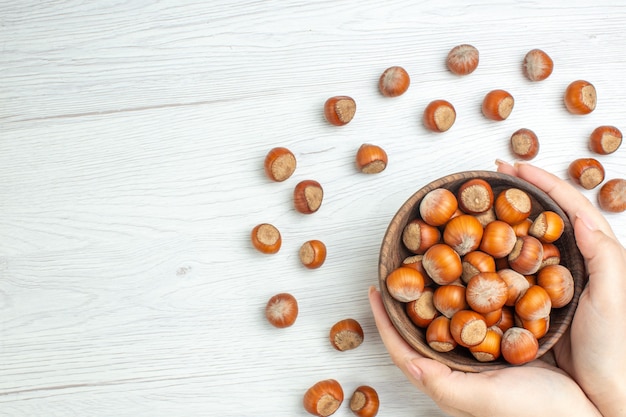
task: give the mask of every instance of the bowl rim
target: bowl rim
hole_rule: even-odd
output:
[[[386,288],[385,279],[394,268],[401,266],[401,259],[392,259],[386,252],[390,245],[397,244],[401,237],[401,232],[406,223],[418,215],[418,203],[426,193],[437,188],[455,188],[465,181],[474,178],[482,178],[491,184],[495,180],[507,184],[506,187],[516,187],[528,192],[534,204],[539,203],[540,210],[553,210],[563,218],[565,226],[563,234],[557,241],[567,249],[567,258],[565,263],[574,278],[574,297],[568,305],[560,309],[559,323],[550,327],[547,335],[541,338],[536,360],[546,354],[566,332],[572,321],[581,294],[587,279],[587,275],[583,257],[578,248],[574,236],[573,227],[569,218],[559,205],[545,192],[529,182],[514,176],[494,171],[478,170],[469,171],[461,171],[438,178],[426,184],[408,198],[395,213],[387,227],[380,247],[378,269],[378,281],[384,306],[392,323],[400,335],[412,348],[425,357],[438,360],[453,369],[468,372],[479,372],[515,366],[506,362],[501,358],[492,362],[482,362],[472,359],[464,363],[458,362],[458,358],[466,356],[470,359],[469,355],[458,348],[454,350],[455,354],[437,352],[431,349],[420,335],[426,329],[420,329],[411,322],[404,310],[404,304],[392,298]],[[499,185],[493,188],[505,188]]]

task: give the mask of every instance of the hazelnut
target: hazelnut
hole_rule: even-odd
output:
[[[515,312],[521,319],[533,321],[545,317],[549,315],[552,307],[551,298],[545,289],[538,285],[531,285],[526,291],[518,300],[515,305]]]
[[[604,181],[605,175],[605,171],[603,166],[597,159],[591,158],[580,158],[571,162],[568,168],[568,173],[570,178],[587,190],[593,189]]]
[[[305,392],[303,400],[303,405],[306,411],[313,415],[321,417],[326,417],[335,413],[342,403],[344,398],[343,390],[340,384],[335,379],[326,379],[318,382],[312,386]]]
[[[359,147],[356,156],[356,165],[359,171],[366,174],[376,174],[381,172],[386,168],[388,160],[386,152],[379,146],[371,144],[364,144]]]
[[[506,361],[514,365],[520,365],[531,361],[536,358],[538,351],[538,343],[537,339],[529,330],[519,327],[512,327],[504,332],[501,342],[501,353]]]
[[[482,179],[476,178],[465,181],[459,188],[457,193],[458,207],[464,212],[470,214],[477,214],[487,212],[492,206],[494,201],[494,197],[492,188],[488,182]]]
[[[415,325],[419,327],[426,328],[436,317],[440,315],[434,304],[434,290],[429,287],[425,287],[423,292],[418,299],[407,303],[405,308],[408,316]]]
[[[472,310],[461,310],[454,314],[450,321],[450,333],[457,344],[464,347],[476,346],[486,338],[487,328],[485,320],[483,316],[477,312]]]
[[[432,246],[440,241],[441,233],[437,227],[430,225],[420,219],[415,219],[411,221],[404,227],[402,235],[402,240],[406,248],[410,251],[416,254],[422,254]]]
[[[573,299],[575,286],[573,277],[569,269],[562,265],[548,265],[541,269],[537,274],[537,284],[545,290],[548,294],[553,308],[560,308],[565,306]]]
[[[409,302],[418,299],[421,295],[424,289],[425,280],[423,275],[416,269],[406,266],[400,266],[389,273],[386,279],[386,286],[389,293],[396,300],[403,302]]]
[[[255,248],[262,253],[269,254],[277,253],[281,249],[282,240],[280,232],[274,225],[267,223],[263,223],[253,227],[251,234],[251,240],[254,247]]]
[[[542,211],[535,219],[529,229],[529,234],[544,243],[551,243],[559,239],[564,231],[565,227],[564,220],[556,213],[552,211]]]
[[[457,252],[461,257],[472,251],[476,250],[480,245],[483,234],[483,228],[479,221],[474,216],[467,214],[463,214],[451,219],[445,226],[443,234],[443,241]]]
[[[446,63],[449,70],[456,75],[467,75],[473,72],[477,67],[479,63],[479,52],[476,47],[468,44],[462,44],[456,46],[450,50],[447,56]]]
[[[446,223],[455,214],[458,207],[458,202],[455,195],[447,189],[443,188],[438,188],[430,191],[423,197],[419,205],[419,210],[421,218],[427,223],[433,226],[440,226]]]
[[[311,180],[303,180],[296,185],[294,189],[294,206],[297,211],[303,214],[311,214],[317,211],[321,206],[323,198],[323,190],[321,186],[317,181]]]
[[[483,232],[483,237],[479,249],[495,258],[503,258],[509,255],[518,239],[512,227],[508,223],[499,220],[495,220],[486,225]]]
[[[449,319],[458,311],[468,309],[469,307],[466,301],[466,289],[464,285],[449,284],[447,285],[441,285],[434,290],[432,302],[433,301],[434,308]]]
[[[462,274],[462,262],[458,253],[449,246],[443,243],[439,243],[430,247],[424,254],[422,260],[422,264],[428,275],[434,282],[440,285],[450,284],[459,279]]]
[[[510,145],[512,153],[521,159],[526,160],[531,160],[539,153],[539,143],[537,135],[531,129],[522,128],[513,133],[510,139]]]
[[[494,206],[497,218],[511,225],[514,225],[523,221],[529,217],[532,207],[532,201],[529,196],[525,191],[515,188],[508,188],[500,193],[494,202]]]
[[[502,335],[501,331],[497,328],[489,328],[482,342],[476,345],[469,347],[469,350],[474,357],[480,362],[490,362],[499,358],[501,353],[500,347],[501,343]]]
[[[544,80],[550,76],[553,70],[553,60],[543,51],[539,49],[533,49],[526,54],[524,58],[522,67],[524,75],[531,81],[540,81]]]
[[[539,269],[543,260],[543,247],[542,243],[538,238],[531,236],[522,236],[517,238],[517,240],[511,252],[508,256],[508,263],[511,268],[522,275],[530,275],[536,273]]]
[[[358,417],[374,417],[377,415],[379,408],[379,397],[375,389],[370,386],[363,385],[358,387],[354,392],[351,398],[349,406],[351,411]]]
[[[486,118],[496,121],[501,121],[507,119],[511,113],[514,106],[514,100],[511,94],[504,90],[496,89],[498,90],[493,90],[486,94],[483,100],[482,107],[482,112]]]
[[[486,313],[500,309],[505,305],[508,297],[508,287],[505,281],[501,278],[499,274],[495,272],[481,272],[471,278],[467,284],[466,293],[467,302],[471,309],[479,313]]]
[[[452,104],[447,101],[439,99],[441,100],[435,100],[429,103],[426,107],[423,114],[423,123],[426,128],[434,132],[444,132],[450,129],[456,120],[456,111]]]
[[[626,211],[626,179],[611,179],[602,186],[598,194],[598,201],[600,208],[606,211],[617,213]]]
[[[272,181],[281,182],[286,180],[292,175],[296,168],[296,159],[293,153],[288,149],[284,147],[276,147],[271,149],[266,156],[264,163],[264,169],[266,174]]]
[[[274,327],[283,328],[293,325],[296,320],[298,313],[298,306],[297,301],[294,296],[288,293],[279,293],[270,298],[266,305],[265,312],[266,318]]]
[[[595,87],[587,81],[583,80],[576,80],[569,84],[565,91],[564,100],[564,104],[569,112],[576,115],[583,115],[591,113],[596,108],[597,98]]]
[[[615,152],[620,146],[622,142],[622,134],[620,130],[613,126],[599,126],[593,130],[590,136],[589,143],[590,150],[601,155],[606,155]]]
[[[349,318],[340,321],[336,323],[331,327],[329,337],[331,343],[334,348],[340,351],[344,351],[354,349],[362,344],[364,337],[363,329],[357,320]]]
[[[450,319],[445,316],[441,315],[433,319],[426,329],[426,340],[430,348],[438,352],[448,352],[454,349],[458,344],[452,336],[450,329]]]
[[[356,105],[355,100],[348,96],[335,96],[328,99],[327,100],[324,105],[324,114],[327,121],[331,124],[337,126],[345,125],[352,120],[356,112]]]
[[[325,244],[321,241],[317,240],[309,240],[303,244],[300,248],[299,253],[299,258],[302,264],[306,267],[310,269],[315,269],[321,267],[325,261],[327,252]]]
[[[408,90],[410,83],[410,79],[409,75],[405,69],[399,66],[393,66],[386,69],[381,75],[379,79],[379,89],[382,95],[388,97],[396,97],[401,95]]]

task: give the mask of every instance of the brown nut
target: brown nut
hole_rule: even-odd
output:
[[[266,319],[274,326],[280,328],[288,327],[294,324],[298,315],[298,306],[296,298],[292,295],[288,293],[280,293],[271,297],[266,304],[265,313]]]
[[[280,232],[274,225],[267,223],[261,223],[254,227],[251,232],[251,241],[253,246],[262,253],[269,254],[277,253],[280,249],[282,244],[282,240]]]
[[[312,386],[305,392],[303,400],[303,405],[306,411],[313,415],[321,417],[326,417],[335,413],[342,403],[344,398],[343,390],[340,384],[335,379],[326,379],[318,382]]]
[[[606,211],[617,213],[626,211],[626,179],[611,179],[602,186],[598,194],[598,201],[600,208]]]
[[[576,80],[569,84],[565,91],[564,100],[564,104],[569,112],[576,115],[583,115],[591,113],[596,108],[597,98],[595,87],[587,81],[583,80]]]
[[[526,160],[531,160],[539,153],[539,141],[537,136],[531,129],[522,128],[513,133],[510,139],[510,145],[512,153],[521,159]]]
[[[621,145],[623,136],[621,131],[617,128],[613,126],[599,126],[592,131],[589,141],[589,146],[591,151],[601,155],[606,155],[615,152]]]
[[[386,168],[388,161],[387,153],[379,146],[371,144],[362,144],[359,148],[356,154],[356,165],[359,171],[366,174],[376,174],[381,172]]]
[[[363,330],[359,322],[351,318],[344,319],[336,323],[331,327],[329,337],[331,343],[334,348],[340,351],[344,351],[354,349],[362,344],[364,337]]]
[[[497,89],[491,91],[484,97],[482,105],[482,112],[486,118],[496,121],[501,121],[507,119],[510,115],[514,106],[514,100],[512,95],[508,92],[504,90]]]
[[[300,248],[299,253],[299,258],[301,262],[306,268],[313,269],[320,268],[325,261],[327,253],[327,251],[325,244],[319,240],[309,240],[303,244]]]
[[[303,180],[296,185],[294,189],[294,206],[297,211],[303,214],[311,214],[317,211],[321,206],[323,198],[323,190],[321,186],[317,181],[311,180]]]
[[[399,66],[393,66],[386,69],[381,75],[379,79],[379,89],[382,95],[388,97],[396,97],[402,95],[408,90],[410,83],[410,79],[409,75],[405,69]]]
[[[476,214],[483,213],[492,208],[494,200],[493,190],[491,186],[487,181],[477,178],[476,178],[465,181],[459,188],[457,193],[458,207],[464,212],[470,214]]]
[[[467,75],[473,72],[477,67],[479,63],[479,52],[476,47],[468,44],[462,44],[456,46],[450,50],[447,56],[446,63],[449,70],[456,75]]]
[[[524,58],[522,67],[524,75],[531,81],[540,81],[544,80],[550,76],[553,70],[553,60],[543,51],[539,49],[533,49],[526,54]]]
[[[343,126],[350,122],[353,118],[356,112],[356,103],[350,96],[335,96],[328,99],[327,100],[324,105],[324,116],[329,123],[336,126]]]
[[[370,386],[363,385],[358,387],[354,392],[351,398],[349,406],[351,411],[358,417],[375,417],[378,412],[380,403],[378,394],[375,389]]]
[[[281,182],[286,180],[292,175],[296,168],[296,159],[293,153],[288,149],[284,147],[275,147],[268,152],[264,161],[264,169],[266,174],[272,181]]]
[[[568,173],[570,178],[587,190],[593,189],[604,181],[605,175],[605,171],[603,166],[596,158],[580,158],[571,162],[568,168]]]
[[[444,132],[450,129],[456,120],[456,112],[454,106],[450,103],[448,101],[439,99],[430,102],[426,107],[423,114],[423,123],[426,128],[434,132]]]

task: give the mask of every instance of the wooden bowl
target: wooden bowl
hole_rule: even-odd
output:
[[[566,331],[571,322],[578,304],[578,300],[586,281],[586,273],[583,259],[577,247],[572,226],[566,214],[546,193],[524,180],[505,174],[489,171],[468,171],[449,175],[429,183],[414,194],[402,205],[390,222],[381,246],[379,262],[379,284],[384,304],[391,320],[397,330],[410,346],[422,355],[439,361],[454,369],[469,372],[478,372],[512,366],[501,358],[491,362],[478,362],[466,348],[458,347],[450,352],[440,353],[430,348],[425,339],[425,329],[415,326],[405,311],[405,303],[400,302],[391,297],[385,284],[386,276],[396,268],[402,265],[403,260],[414,254],[406,249],[402,241],[402,232],[407,223],[419,216],[419,204],[424,196],[430,191],[439,188],[446,188],[456,194],[462,183],[473,178],[485,179],[492,187],[495,196],[506,188],[514,187],[525,191],[530,195],[533,206],[530,218],[534,218],[541,211],[550,210],[559,214],[564,219],[565,229],[561,237],[555,243],[561,253],[561,263],[571,271],[575,284],[574,297],[568,305],[560,309],[552,308],[550,326],[547,334],[539,340],[538,358],[548,352]]]

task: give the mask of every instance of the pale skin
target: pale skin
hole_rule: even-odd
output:
[[[539,359],[524,365],[479,373],[467,373],[456,371],[434,360],[422,357],[405,342],[395,329],[386,313],[380,294],[374,287],[370,288],[369,297],[377,328],[392,360],[418,389],[431,397],[442,410],[452,416],[467,417],[523,417],[552,417],[557,415],[619,417],[626,416],[626,327],[624,319],[626,312],[626,249],[621,245],[602,213],[572,185],[541,169],[526,163],[511,165],[498,160],[498,171],[519,177],[535,185],[550,195],[566,213],[573,225],[578,246],[584,258],[589,276],[589,281],[582,294],[569,331],[553,349],[557,367]]]

